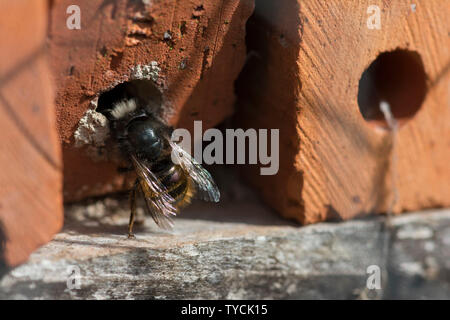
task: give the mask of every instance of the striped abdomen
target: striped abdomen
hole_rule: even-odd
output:
[[[151,169],[162,185],[164,185],[168,191],[169,195],[175,200],[175,204],[180,207],[189,204],[191,199],[193,195],[193,191],[192,184],[190,180],[179,165],[175,165],[171,160],[170,154],[165,157],[152,164]]]

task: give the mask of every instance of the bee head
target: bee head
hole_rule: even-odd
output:
[[[163,142],[161,137],[157,129],[153,124],[151,120],[135,120],[128,125],[127,136],[129,142],[138,155],[138,156],[143,157],[150,161],[155,160],[159,157],[162,151],[163,147]]]

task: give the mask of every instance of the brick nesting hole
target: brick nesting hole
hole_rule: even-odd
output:
[[[147,106],[154,107],[154,110],[158,110],[162,103],[162,95],[161,93],[151,80],[132,80],[127,82],[121,83],[109,90],[104,92],[99,96],[98,105],[96,109],[97,112],[103,113],[106,109],[111,108],[112,104],[126,98],[135,98],[141,106]]]
[[[383,127],[387,126],[386,122],[382,113],[379,108],[381,100],[383,100],[389,103],[393,115],[401,125],[407,120],[413,117],[421,107],[427,93],[426,76],[423,63],[420,56],[417,52],[399,49],[394,51],[381,53],[362,74],[359,84],[358,97],[358,101],[359,109],[365,120],[372,124]]]

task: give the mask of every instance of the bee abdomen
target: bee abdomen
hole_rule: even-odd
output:
[[[159,172],[158,177],[159,181],[166,187],[169,194],[175,201],[176,205],[183,206],[189,203],[193,195],[190,181],[183,171],[181,167],[172,163],[171,164]]]

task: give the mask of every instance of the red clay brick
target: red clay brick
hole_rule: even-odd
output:
[[[217,125],[233,112],[234,96],[234,82],[243,66],[245,58],[245,24],[253,9],[253,0],[212,1],[153,1],[147,6],[144,2],[119,0],[115,1],[89,0],[76,1],[81,10],[81,30],[70,30],[65,27],[67,16],[66,9],[73,1],[55,1],[51,11],[49,42],[52,72],[56,85],[56,103],[59,134],[63,144],[64,172],[64,200],[71,201],[120,190],[127,189],[126,176],[117,173],[117,164],[95,156],[96,151],[88,146],[76,148],[74,134],[82,117],[86,111],[93,108],[91,101],[120,82],[128,81],[133,78],[133,67],[149,65],[155,60],[160,71],[155,83],[162,96],[163,102],[168,112],[166,118],[170,124],[189,129],[193,128],[193,120],[203,120],[205,128]]]
[[[260,176],[258,167],[247,168],[242,172],[270,205],[286,217],[294,218],[303,223],[312,223],[332,219],[348,219],[362,215],[387,212],[393,201],[396,187],[399,197],[393,209],[395,213],[450,205],[450,172],[449,168],[450,120],[448,89],[450,53],[448,49],[448,5],[443,1],[415,1],[415,7],[408,1],[379,1],[381,17],[381,30],[366,28],[368,3],[353,1],[330,1],[309,0],[305,1],[256,1],[256,17],[249,21],[248,37],[251,56],[238,84],[239,100],[238,112],[235,118],[237,125],[247,128],[280,128],[280,171],[275,176]],[[393,151],[390,132],[378,127],[381,121],[366,121],[359,110],[358,103],[359,82],[363,73],[381,52],[393,52],[398,48],[419,54],[425,69],[428,93],[417,112],[414,100],[418,91],[415,85],[403,87],[398,83],[391,83],[388,94],[401,124]],[[397,166],[392,159],[392,152],[396,153]],[[392,182],[393,171],[397,182]]]
[[[54,97],[47,64],[45,46],[48,7],[45,1],[3,1],[0,5],[0,37],[2,45],[0,52],[0,110],[3,114],[0,118],[0,134],[3,138],[0,147],[0,241],[4,241],[4,251],[0,250],[0,254],[7,265],[13,266],[25,261],[30,253],[39,246],[49,241],[55,233],[59,231],[63,221],[62,198],[62,184],[60,144],[57,135],[53,101]]]

